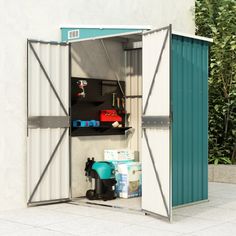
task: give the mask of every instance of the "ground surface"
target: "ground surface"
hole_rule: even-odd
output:
[[[0,235],[13,235],[32,236],[36,235],[49,236],[75,235],[88,236],[92,235],[99,236],[116,236],[120,235],[125,236],[156,236],[178,236],[182,235],[199,236],[231,236],[236,235],[236,185],[216,183],[209,183],[209,202],[204,203],[197,205],[174,210],[173,215],[173,223],[171,224],[146,216],[104,209],[80,206],[69,204],[60,204],[10,211],[0,212]]]

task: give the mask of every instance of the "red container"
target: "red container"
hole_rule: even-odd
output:
[[[122,117],[121,117],[118,115],[116,110],[101,110],[100,113],[100,121],[103,122],[113,122],[117,121],[120,122],[122,121]]]

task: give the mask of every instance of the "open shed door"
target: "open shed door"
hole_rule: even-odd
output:
[[[171,182],[171,159],[170,136],[170,80],[171,76],[170,71],[170,66],[171,25],[158,30],[154,30],[143,33],[143,111],[142,126],[143,130],[142,137],[142,208],[145,212],[161,216],[171,220],[172,199]]]
[[[28,205],[64,201],[70,199],[70,142],[69,129],[70,125],[69,98],[69,56],[70,50],[68,45],[64,43],[47,42],[28,40],[27,47],[27,108],[28,118],[27,123],[28,127],[27,132],[27,191]]]

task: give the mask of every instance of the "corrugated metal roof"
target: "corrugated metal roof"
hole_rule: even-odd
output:
[[[175,35],[181,36],[189,38],[198,39],[196,40],[206,41],[212,43],[213,41],[213,39],[212,38],[202,37],[204,36],[193,35],[185,33],[184,33],[173,31],[172,34]]]

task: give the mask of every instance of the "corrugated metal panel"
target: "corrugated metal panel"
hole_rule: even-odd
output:
[[[170,130],[168,124],[158,126],[158,119],[155,117],[168,119],[170,114],[170,45],[171,29],[169,26],[158,30],[154,30],[143,35],[143,116],[147,118],[154,118],[155,122],[153,126],[144,128],[142,138],[142,209],[167,218],[171,221],[171,208],[172,210],[171,201],[171,167],[170,162],[171,158],[170,149]]]
[[[31,49],[29,47],[28,52],[28,116],[65,116],[65,115],[42,70]],[[45,167],[63,131],[64,130],[59,128],[53,129],[48,128],[44,129],[28,129],[27,177],[28,185],[28,200]],[[67,131],[58,150],[57,151],[52,162],[41,183],[32,200],[32,202],[48,201],[56,199],[69,198],[69,135]],[[68,67],[69,60],[68,46],[55,45],[36,43],[32,43],[32,44],[52,82],[68,113],[69,102],[68,97],[69,90],[68,85],[69,74]]]
[[[172,96],[173,118],[172,137],[173,147],[172,151],[173,155],[173,206],[185,204],[206,199],[208,198],[208,111],[208,43],[200,40],[173,35],[172,40]]]
[[[142,95],[142,50],[138,49],[134,50],[125,51],[126,85],[126,94],[127,96],[131,96]],[[135,151],[136,153],[136,158],[140,158],[139,151],[140,153],[141,137],[141,126],[142,104],[142,99],[140,98],[127,98],[126,102],[126,106],[127,112],[129,115],[129,119],[128,117],[129,124],[127,124],[133,128],[132,130],[133,134],[131,138],[132,139],[129,139],[128,145],[130,149]]]

